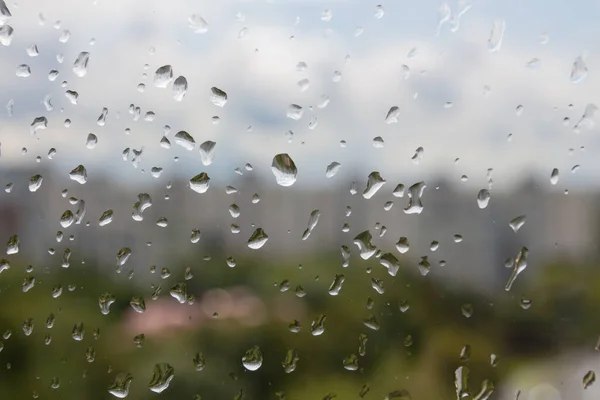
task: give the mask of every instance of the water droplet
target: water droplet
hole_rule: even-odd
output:
[[[39,55],[39,51],[37,45],[34,44],[27,47],[26,50],[27,55],[31,57],[35,57]]]
[[[89,149],[94,149],[98,141],[98,139],[96,135],[92,133],[89,133],[86,139],[86,147]]]
[[[399,261],[393,254],[389,253],[386,253],[380,256],[380,264],[384,266],[388,271],[388,274],[395,277],[400,267]]]
[[[94,348],[90,346],[90,347],[87,348],[85,354],[86,361],[90,363],[94,362],[96,353],[95,352]]]
[[[304,232],[302,236],[302,240],[307,240],[314,229],[317,226],[321,213],[319,210],[313,210],[310,215],[307,228]]]
[[[481,383],[481,388],[478,394],[474,396],[474,400],[488,400],[494,392],[495,391],[495,387],[492,381],[488,379],[486,379]]]
[[[511,288],[518,275],[524,271],[527,267],[528,260],[527,259],[528,253],[528,249],[523,246],[516,257],[513,270],[506,284],[505,289],[506,291],[510,291]]]
[[[149,194],[145,193],[139,193],[137,197],[138,197],[138,201],[134,203],[132,215],[132,219],[136,221],[143,221],[143,211],[152,206],[152,200]]]
[[[325,325],[324,325],[327,318],[326,314],[321,314],[321,315],[311,323],[311,334],[314,336],[319,336],[323,334],[325,330]]]
[[[295,163],[287,153],[281,153],[274,156],[272,163],[271,169],[276,179],[277,184],[285,187],[292,186],[296,182],[297,170]]]
[[[219,107],[223,107],[226,105],[228,98],[227,93],[222,90],[216,87],[212,87],[211,90],[210,101],[215,105]]]
[[[247,245],[250,249],[256,250],[259,249],[264,246],[264,245],[268,240],[268,236],[264,231],[262,228],[257,228],[253,233],[248,240]]]
[[[389,109],[389,110],[386,116],[385,121],[387,124],[398,123],[398,122],[400,111],[399,107],[395,106],[394,106]]]
[[[526,216],[524,215],[520,215],[510,220],[509,225],[513,230],[515,233],[525,224],[526,220]]]
[[[215,152],[216,142],[212,141],[204,141],[199,147],[200,154],[202,163],[206,166],[210,165],[213,161],[215,154]]]
[[[168,388],[170,383],[174,376],[174,370],[172,366],[167,363],[156,363],[153,370],[153,375],[148,385],[150,390],[156,393],[161,393]]]
[[[337,162],[333,161],[335,162],[331,162],[326,168],[326,173],[325,171],[326,178],[332,178],[341,168],[341,164]]]
[[[188,25],[189,27],[194,33],[198,33],[202,34],[207,32],[208,30],[208,24],[200,15],[196,14],[192,14],[188,19]]]
[[[84,77],[87,73],[88,65],[90,56],[90,52],[80,52],[78,56],[73,65],[73,70],[74,74],[78,77]]]
[[[488,206],[490,199],[490,194],[489,190],[485,189],[481,189],[478,193],[477,198],[477,202],[478,206],[480,209],[484,209]]]
[[[200,194],[205,193],[209,189],[210,183],[210,179],[207,173],[203,172],[190,179],[189,184],[190,189]]]
[[[59,41],[62,43],[64,43],[68,42],[71,36],[71,34],[69,30],[68,29],[64,29],[59,37]]]
[[[60,225],[64,228],[68,228],[74,221],[74,217],[73,213],[69,210],[66,210],[62,215],[60,219]]]
[[[72,338],[76,341],[81,341],[83,340],[85,331],[84,332],[84,327],[83,323],[76,325],[75,324],[72,330]]]
[[[179,102],[183,100],[187,93],[188,88],[188,84],[187,79],[183,76],[178,76],[180,77],[176,78],[173,84],[172,89],[172,94],[174,99]]]
[[[346,277],[342,274],[337,274],[335,277],[328,290],[328,293],[332,296],[337,296],[341,290]]]
[[[131,249],[127,247],[123,247],[117,252],[116,257],[116,261],[117,259],[116,265],[119,271],[121,267],[125,264],[131,255],[132,253]]]
[[[427,186],[424,181],[420,181],[410,186],[408,190],[408,195],[409,201],[407,207],[403,209],[406,214],[420,214],[423,209],[422,200],[421,198],[423,194],[424,190]]]
[[[488,51],[495,52],[499,50],[502,44],[503,37],[506,25],[505,20],[503,19],[495,19],[493,24],[488,41]]]
[[[80,165],[70,171],[69,175],[70,179],[76,182],[81,184],[85,184],[87,181],[87,172],[84,166]]]
[[[157,220],[156,225],[160,227],[167,227],[168,225],[168,219],[165,217],[159,217]]]
[[[362,259],[366,260],[373,256],[376,252],[377,248],[371,244],[372,236],[369,230],[367,230],[360,233],[354,238],[353,242],[358,248]]]
[[[173,71],[171,65],[164,65],[156,70],[155,73],[153,83],[155,87],[162,88],[166,88],[169,84],[173,78]]]
[[[4,0],[0,0],[0,25],[4,25],[9,21],[12,16],[12,15],[6,4]]]
[[[116,299],[115,296],[109,293],[105,293],[100,295],[99,300],[99,306],[102,314],[105,315],[109,314],[111,305],[115,302]]]
[[[579,83],[583,81],[587,76],[588,70],[587,66],[584,60],[584,56],[580,54],[575,60],[572,66],[571,74],[570,79],[572,83]]]
[[[372,198],[377,192],[387,181],[381,176],[379,172],[375,171],[369,174],[366,187],[363,193],[363,197],[366,199]]]
[[[171,288],[169,294],[181,304],[185,304],[187,300],[187,287],[186,283],[182,282],[183,283],[178,283]]]
[[[287,373],[291,373],[292,372],[296,369],[297,363],[299,361],[299,357],[297,351],[292,349],[289,349],[286,354],[286,356],[282,363],[282,367],[283,367],[285,372]]]
[[[71,90],[67,90],[65,93],[66,98],[68,99],[71,104],[76,105],[77,105],[79,95],[78,92]]]
[[[191,235],[190,239],[191,243],[198,243],[201,237],[201,233],[200,230],[196,229],[193,229]]]
[[[130,301],[130,305],[135,312],[140,313],[144,313],[146,309],[145,301],[144,301],[143,297],[135,296]]]
[[[175,140],[175,143],[187,150],[190,151],[194,149],[195,145],[195,141],[194,139],[188,132],[184,131],[180,131],[174,136]]]
[[[351,371],[356,371],[359,367],[359,360],[357,355],[355,354],[350,354],[350,355],[344,358],[343,361],[343,365],[344,369]]]
[[[556,168],[554,168],[551,173],[550,180],[550,181],[552,185],[556,185],[558,183],[559,179],[559,170]]]
[[[286,114],[287,117],[294,120],[300,120],[302,117],[304,111],[302,107],[300,105],[294,104],[290,104],[288,107]]]
[[[31,177],[30,177],[29,181],[29,185],[28,187],[30,192],[36,192],[41,186],[43,181],[43,177],[38,174]]]
[[[263,356],[259,346],[254,346],[247,351],[242,358],[242,364],[247,370],[251,371],[255,371],[259,369],[262,365],[263,360]]]
[[[11,26],[7,25],[4,25],[0,26],[0,44],[4,46],[10,46],[11,43],[14,36],[14,30]]]
[[[16,67],[16,76],[18,77],[25,78],[30,76],[31,75],[31,71],[30,67],[26,64],[22,64]]]
[[[596,379],[596,376],[594,371],[591,370],[587,372],[583,378],[583,385],[584,389],[586,389],[594,383]]]
[[[363,322],[364,325],[369,328],[376,331],[380,329],[380,326],[375,316],[374,315],[370,315],[370,316],[364,319]]]

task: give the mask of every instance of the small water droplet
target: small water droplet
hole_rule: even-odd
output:
[[[499,50],[502,44],[503,37],[506,26],[505,19],[495,19],[493,24],[488,41],[488,51],[495,52]]]
[[[588,72],[588,68],[585,62],[583,55],[579,55],[573,63],[571,72],[570,79],[572,83],[579,83],[583,81],[586,77]]]
[[[174,368],[167,363],[156,363],[153,370],[153,375],[148,385],[150,390],[156,393],[161,393],[168,388],[170,383],[174,376]]]
[[[594,371],[590,370],[584,375],[583,380],[583,385],[584,389],[586,389],[592,385],[595,381],[596,380],[596,376]]]
[[[188,25],[191,30],[195,33],[203,34],[207,32],[208,30],[208,24],[205,19],[201,16],[197,14],[192,14],[188,19]]]

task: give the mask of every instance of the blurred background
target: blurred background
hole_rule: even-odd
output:
[[[7,105],[0,115],[0,236],[7,246],[0,260],[0,392],[2,398],[164,399],[410,399],[588,400],[600,397],[594,374],[600,369],[600,281],[598,240],[600,236],[598,137],[595,102],[600,85],[597,69],[599,3],[452,1],[178,1],[0,1],[0,103]]]

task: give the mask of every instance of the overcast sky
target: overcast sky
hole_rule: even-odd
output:
[[[118,179],[142,183],[154,181],[148,170],[156,165],[165,169],[164,177],[179,173],[187,179],[204,171],[224,184],[238,176],[232,170],[249,162],[261,179],[275,182],[270,170],[274,154],[289,153],[298,167],[298,186],[336,184],[351,176],[366,177],[372,170],[379,170],[384,178],[404,180],[408,183],[441,175],[459,184],[461,174],[469,177],[468,185],[484,186],[488,167],[492,169],[496,189],[507,188],[532,173],[550,188],[549,175],[557,167],[562,177],[555,191],[579,185],[598,185],[600,174],[598,129],[588,124],[576,133],[573,128],[590,103],[599,103],[600,83],[596,51],[600,46],[600,1],[498,1],[484,0],[440,2],[429,0],[407,1],[283,1],[207,1],[103,0],[65,1],[25,0],[6,4],[13,16],[5,22],[15,30],[10,46],[0,45],[0,105],[14,100],[12,117],[0,108],[1,170],[18,165],[33,168],[50,167],[65,175],[78,164],[85,164],[89,175],[112,174]],[[172,85],[160,89],[153,85],[154,72],[163,65],[172,65],[174,77],[185,76],[190,87],[182,102],[173,100]],[[214,164],[203,167],[197,146],[208,139],[217,142]],[[91,53],[86,76],[75,76],[72,65],[82,50]],[[197,145],[191,152],[175,144],[174,134],[183,129],[193,136]],[[490,50],[491,29],[503,19],[506,28],[497,52]],[[138,169],[121,158],[124,148],[144,149]],[[221,108],[210,102],[211,86],[227,92],[228,102]],[[40,115],[48,118],[48,128],[30,136],[30,123]],[[580,55],[586,68],[578,82],[571,80],[573,64]],[[285,117],[290,103],[304,107],[299,121]],[[171,126],[171,149],[160,147],[164,124]],[[339,174],[326,180],[325,169],[333,160],[342,164]],[[386,115],[393,105],[399,108],[398,123],[386,124]],[[190,27],[189,18],[194,14],[206,20],[208,28]],[[138,122],[127,112],[130,104],[141,107],[142,115]],[[95,123],[104,106],[110,110],[104,127]],[[29,64],[31,76],[17,77],[17,65]],[[77,105],[70,104],[64,92],[72,89],[79,94]],[[95,149],[85,148],[89,132],[99,137]],[[411,159],[419,146],[425,150],[417,165]],[[25,49],[36,44],[40,55],[31,58]],[[147,110],[157,114],[153,122],[143,121]],[[48,112],[43,101],[49,94],[54,108]],[[49,70],[60,71],[54,83],[48,80]],[[384,148],[373,147],[373,138],[382,137]],[[54,146],[57,156],[49,161],[45,155]],[[59,41],[65,30],[71,32],[67,42]],[[323,96],[330,98],[327,106],[319,109]],[[437,27],[449,9],[449,21]],[[63,127],[66,117],[73,121],[69,128]],[[57,61],[58,52],[65,56],[62,64]],[[291,144],[285,133],[295,132]],[[297,70],[300,62],[306,63],[306,70]],[[137,90],[140,83],[147,85],[144,92]],[[213,115],[220,118],[220,124],[213,124]],[[41,164],[36,164],[35,156],[42,156]]]

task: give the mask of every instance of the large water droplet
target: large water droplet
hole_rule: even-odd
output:
[[[120,373],[115,377],[111,383],[108,388],[108,392],[114,396],[118,398],[124,398],[128,396],[131,383],[133,379],[132,375],[128,373]]]
[[[85,184],[87,181],[87,172],[84,166],[82,165],[78,165],[80,166],[75,167],[69,174],[70,179],[81,184]]]
[[[328,293],[333,296],[337,296],[341,290],[343,284],[345,280],[345,276],[342,274],[337,274],[335,277],[328,290]]]
[[[337,162],[333,161],[335,162],[331,162],[326,168],[326,174],[325,172],[326,178],[332,178],[341,168],[341,164]]]
[[[14,30],[11,26],[7,25],[4,25],[0,26],[0,44],[4,46],[10,46],[11,43],[14,36]]]
[[[255,371],[259,369],[262,365],[263,360],[263,356],[259,346],[254,346],[246,351],[242,359],[242,364],[247,370],[251,371]]]
[[[172,89],[172,94],[174,99],[179,102],[183,100],[187,93],[188,88],[188,84],[187,79],[183,76],[178,76],[180,77],[176,78],[173,84]]]
[[[166,88],[169,84],[173,78],[173,71],[171,65],[164,65],[156,70],[155,73],[153,83],[155,87],[162,88]]]
[[[227,104],[228,98],[227,93],[220,89],[216,87],[212,87],[211,90],[210,101],[215,105],[219,107],[223,107]]]
[[[170,383],[174,376],[174,368],[167,363],[157,363],[154,367],[153,371],[153,375],[151,380],[148,385],[150,390],[156,393],[161,393],[168,388]]]
[[[488,206],[490,199],[491,196],[489,190],[485,189],[481,189],[478,193],[477,198],[477,202],[478,206],[480,209],[484,209]]]
[[[550,180],[550,181],[552,185],[556,185],[558,183],[559,179],[559,170],[556,168],[554,168],[551,173]]]
[[[387,124],[397,123],[399,119],[400,111],[399,107],[395,106],[394,106],[389,109],[389,110],[386,116],[385,121]]]
[[[5,2],[5,0],[0,0],[0,25],[4,25],[9,21],[12,16],[12,15]]]
[[[268,240],[268,236],[264,231],[262,228],[257,228],[253,233],[249,239],[248,238],[247,246],[251,249],[257,250],[264,246],[264,245]]]
[[[513,230],[515,233],[525,224],[526,220],[526,216],[524,215],[520,215],[510,220],[509,225]]]
[[[379,172],[375,171],[369,174],[366,187],[363,193],[363,197],[366,199],[369,199],[374,196],[377,192],[387,181],[381,176]]]
[[[271,169],[276,179],[277,184],[285,187],[292,186],[296,182],[297,170],[296,166],[294,162],[290,156],[286,153],[281,153],[274,156],[272,163]]]
[[[206,166],[210,165],[213,161],[215,154],[216,142],[212,141],[204,141],[199,147],[200,154],[202,163]]]
[[[321,314],[321,315],[311,323],[311,334],[314,336],[319,336],[323,334],[325,330],[325,325],[324,325],[327,318],[326,314]]]
[[[592,385],[595,381],[596,380],[596,376],[594,371],[591,370],[587,372],[583,378],[583,385],[584,389],[586,389]]]
[[[185,131],[179,131],[179,132],[175,134],[174,139],[175,137],[175,143],[187,150],[190,151],[194,149],[195,145],[195,141],[193,137],[187,132]]]
[[[515,260],[514,267],[512,272],[506,284],[505,289],[506,291],[510,291],[512,286],[514,283],[518,275],[522,273],[527,267],[528,260],[527,258],[528,254],[528,250],[526,247],[522,247],[517,256]]]
[[[287,373],[291,373],[292,372],[296,369],[297,363],[299,361],[299,357],[297,351],[292,349],[289,349],[286,354],[286,356],[282,363],[282,367],[283,367],[285,372]]]
[[[86,52],[80,52],[77,58],[74,63],[73,67],[73,71],[76,76],[80,77],[84,77],[87,73],[88,66],[90,55],[90,53]]]
[[[424,181],[420,181],[410,186],[408,190],[408,195],[409,201],[407,207],[403,209],[405,214],[420,214],[423,209],[422,201],[422,197],[424,190],[427,186]]]
[[[300,120],[302,117],[304,111],[302,107],[300,105],[294,104],[290,104],[288,107],[287,112],[286,114],[288,118],[295,120]]]
[[[210,184],[210,179],[207,173],[203,172],[190,179],[189,183],[190,189],[196,192],[201,194],[206,192],[209,188]]]
[[[321,213],[319,210],[313,210],[310,215],[307,228],[304,232],[302,236],[302,240],[307,240],[314,229],[317,226]]]
[[[32,192],[36,192],[41,186],[43,181],[43,177],[38,174],[31,177],[30,176],[29,185],[29,191]]]
[[[372,236],[369,230],[367,230],[360,233],[354,238],[353,242],[358,248],[362,259],[367,260],[377,252],[377,248],[371,244]]]
[[[582,54],[575,59],[573,63],[571,72],[570,77],[571,83],[580,83],[587,77],[588,69]]]

